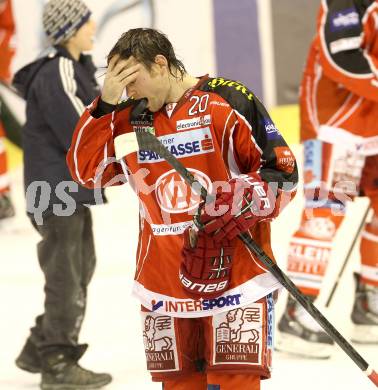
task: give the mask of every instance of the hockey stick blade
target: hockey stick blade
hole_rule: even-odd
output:
[[[124,157],[134,152],[136,152],[140,150],[140,149],[136,135],[136,133],[126,133],[116,137],[114,140],[115,154],[116,159],[119,160]]]
[[[327,333],[378,388],[378,375],[354,348],[338,331],[314,305],[310,300],[305,297],[289,278],[280,268],[255,242],[248,233],[244,233],[237,236],[256,256],[288,291],[304,308],[322,327]],[[136,132],[135,135],[139,150],[150,150],[156,153],[170,164],[197,193],[200,193],[203,199],[210,200],[206,189],[194,177],[188,170],[159,140],[155,135],[149,132]],[[138,110],[139,114],[146,108],[146,104],[142,110]],[[131,115],[131,118],[135,119],[137,115]],[[134,110],[141,107],[137,105]]]
[[[117,160],[118,160],[128,155],[141,149],[138,143],[136,133],[128,133],[118,136],[114,139],[115,155]],[[143,111],[147,108],[148,101],[145,97],[136,104],[130,114],[130,122],[135,121]]]

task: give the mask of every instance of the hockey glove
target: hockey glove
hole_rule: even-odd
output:
[[[202,231],[196,232],[190,227],[184,231],[184,244],[182,253],[183,259],[180,269],[180,280],[185,290],[197,298],[203,297],[212,298],[221,295],[228,287],[230,279],[232,263],[232,259],[234,251],[234,244],[226,238],[217,242],[210,236]]]
[[[203,224],[204,231],[213,237],[216,243],[225,239],[231,240],[239,234],[247,231],[259,221],[273,218],[276,198],[266,182],[263,181],[257,173],[247,175],[243,175],[228,182],[230,187],[217,192],[215,201],[200,208],[200,214],[198,220]]]

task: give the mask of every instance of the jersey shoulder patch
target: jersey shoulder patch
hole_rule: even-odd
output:
[[[234,101],[240,103],[244,101],[248,102],[252,102],[255,97],[254,95],[242,82],[224,78],[222,77],[215,78],[211,78],[207,80],[201,89],[219,94],[221,96],[226,100],[231,103]]]

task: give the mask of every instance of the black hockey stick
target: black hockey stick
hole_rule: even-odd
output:
[[[325,307],[329,307],[334,295],[340,281],[343,275],[345,269],[348,263],[357,241],[364,226],[369,214],[370,208],[370,203],[369,203],[362,218],[359,226],[355,234],[355,236],[350,246],[345,258],[342,266],[337,276],[332,289],[325,305]]]
[[[253,240],[247,233],[244,233],[237,236],[256,256],[261,262],[305,309],[322,327],[327,333],[353,361],[374,384],[378,387],[378,374],[372,368],[353,347],[324,316],[299,290],[283,271],[279,267]],[[195,191],[200,194],[204,199],[208,199],[206,190],[183,165],[158,139],[153,133],[153,131],[139,131],[137,132],[123,134],[117,137],[114,142],[116,151],[116,158],[119,159],[133,152],[140,150],[150,150],[157,154],[169,163]],[[131,121],[135,120],[146,108],[146,101],[142,100],[142,103],[136,106],[131,115]]]

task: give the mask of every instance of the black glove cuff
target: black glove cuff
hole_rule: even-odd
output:
[[[96,118],[99,118],[112,112],[116,109],[117,105],[111,104],[103,101],[100,96],[96,109],[92,112],[92,116]]]

